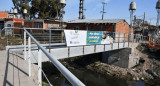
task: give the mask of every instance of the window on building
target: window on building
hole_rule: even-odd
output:
[[[40,23],[36,23],[36,28],[40,28]]]
[[[11,24],[7,24],[7,27],[11,27]]]

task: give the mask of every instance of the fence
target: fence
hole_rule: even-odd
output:
[[[59,29],[51,29],[35,28],[30,28],[26,29],[36,40],[42,44],[57,43],[65,43],[64,31]],[[10,27],[6,28],[1,32],[1,36],[0,34],[1,39],[5,39],[6,45],[23,45],[24,41],[23,37],[24,35],[24,30],[20,28],[8,28]]]
[[[30,33],[36,40],[42,44],[61,43],[66,43],[64,34],[64,30],[56,29],[51,29],[35,28],[26,28],[27,31],[30,32]],[[24,39],[23,41],[23,36],[24,30],[20,28],[6,28],[2,30],[4,31],[8,31],[6,32],[2,32],[5,34],[0,36],[2,38],[6,38],[5,43],[6,41],[6,45],[23,45]],[[127,41],[132,42],[146,42],[144,43],[148,42],[149,38],[146,36],[144,36],[136,34],[130,34],[130,38],[128,34],[124,33],[120,33],[110,32],[104,31],[105,35],[110,36],[112,39],[113,37],[113,42],[129,42]]]

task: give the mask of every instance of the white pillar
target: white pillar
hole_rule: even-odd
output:
[[[32,38],[28,37],[28,64],[29,74],[29,78],[31,75],[31,39]]]
[[[26,32],[24,30],[24,58],[26,61]]]
[[[42,51],[43,50],[39,49],[38,56],[38,86],[42,86],[42,62],[41,64]]]

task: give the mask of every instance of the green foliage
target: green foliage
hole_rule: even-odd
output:
[[[18,12],[24,15],[23,13],[23,9],[27,9],[29,14],[31,18],[42,18],[40,19],[47,18],[55,18],[58,14],[59,10],[58,9],[58,1],[60,0],[12,0],[12,1],[14,5],[18,10]]]

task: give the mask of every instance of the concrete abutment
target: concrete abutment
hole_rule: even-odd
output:
[[[130,44],[129,48],[126,48],[115,50],[104,52],[102,54],[102,62],[106,63],[110,65],[113,65],[118,66],[124,68],[131,68],[139,64],[139,60],[140,58],[137,52],[138,52],[136,49],[136,48],[138,45],[138,43],[133,43],[131,44]]]

